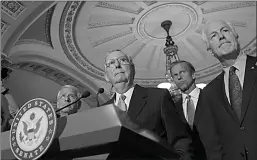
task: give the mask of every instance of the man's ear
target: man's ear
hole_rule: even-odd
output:
[[[105,79],[107,82],[111,82],[110,81],[106,73],[105,74]]]
[[[210,54],[211,55],[215,57],[215,56],[211,49],[209,47],[207,50]]]
[[[192,77],[195,81],[196,77],[195,72],[193,74],[192,72]]]

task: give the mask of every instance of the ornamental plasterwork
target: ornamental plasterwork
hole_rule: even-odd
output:
[[[10,25],[11,24],[9,24],[6,22],[2,20],[1,21],[1,36],[3,36],[3,35],[6,31]]]
[[[68,57],[73,56],[69,59],[73,61],[73,57],[76,60],[75,65],[77,61],[80,65],[78,65],[77,65],[80,69],[81,67],[79,66],[82,65],[83,67],[82,69],[86,68],[86,70],[87,70],[94,73],[94,74],[100,76],[98,77],[103,78],[104,76],[103,72],[100,71],[95,69],[91,64],[84,60],[84,58],[82,57],[77,49],[76,45],[73,38],[74,38],[72,30],[73,29],[72,26],[74,22],[74,19],[76,14],[79,9],[80,5],[82,5],[82,2],[78,1],[73,1],[75,2],[67,2],[64,12],[64,13],[61,19],[61,23],[60,26],[64,26],[63,30],[59,31],[62,32],[60,37],[61,43],[63,47],[64,51]]]
[[[113,4],[112,4],[108,2],[103,1],[101,2],[97,2],[99,3],[95,6],[100,7],[107,8],[111,9],[118,10],[131,13],[136,14],[138,14],[144,9],[142,8],[141,7],[136,10],[131,9],[126,7]]]
[[[18,1],[2,1],[1,4],[2,4],[1,7],[2,11],[3,11],[13,18],[14,19],[15,19],[23,12],[26,7],[22,2]]]
[[[141,68],[137,68],[137,73],[135,81],[137,84],[153,86],[165,81],[164,76],[150,76],[146,74],[140,77],[140,72],[154,74],[160,71],[164,65],[165,57],[162,62],[160,57],[164,57],[163,48],[165,41],[165,31],[159,30],[160,34],[153,34],[147,31],[153,31],[155,26],[151,28],[152,24],[156,25],[156,28],[160,26],[159,21],[156,17],[161,17],[163,12],[171,13],[172,19],[176,17],[177,10],[185,17],[176,20],[174,24],[176,31],[171,31],[171,36],[175,38],[175,43],[180,46],[179,51],[189,52],[180,55],[185,57],[193,58],[192,62],[198,65],[199,69],[196,73],[197,79],[207,81],[209,76],[221,72],[221,65],[208,56],[207,56],[205,47],[201,45],[201,35],[194,33],[196,32],[201,33],[201,28],[207,18],[212,20],[211,13],[205,18],[200,7],[212,6],[208,3],[216,3],[214,2],[207,2],[203,5],[199,7],[200,3],[188,2],[156,2],[149,6],[141,3],[136,4],[148,7],[141,11],[139,15],[134,15],[126,11],[120,12],[122,9],[113,9],[118,6],[122,7],[126,4],[111,2],[77,2],[67,2],[61,18],[60,29],[60,35],[61,43],[65,53],[72,63],[85,72],[94,77],[104,80],[104,74],[102,66],[97,64],[108,50],[120,49],[134,58],[134,62],[138,63]],[[245,19],[240,20],[224,17],[224,20],[230,21],[234,27],[242,27],[254,29],[253,20]],[[243,52],[251,55],[256,49],[256,40],[251,41],[251,38],[257,38],[250,35],[250,40],[243,39]],[[238,2],[237,5],[246,6],[251,3],[244,3]],[[253,9],[251,7],[251,12],[245,14],[252,14],[254,19],[254,14],[251,13]],[[115,16],[110,16],[119,13],[117,20]],[[199,64],[204,61],[205,67]],[[110,9],[105,15],[106,8]],[[225,3],[228,8],[232,6]],[[118,19],[121,17],[126,17],[122,20]],[[78,14],[83,12],[83,16]],[[129,4],[130,7],[135,4]],[[168,18],[171,16],[167,16],[163,18]],[[181,23],[176,26],[175,23]],[[192,54],[190,49],[193,49]],[[86,8],[90,10],[83,10]],[[156,15],[151,16],[152,13]],[[240,37],[247,36],[247,34]],[[146,52],[147,50],[147,54],[142,54]],[[142,67],[147,66],[147,68]]]
[[[137,49],[133,54],[133,55],[130,56],[134,59],[144,47],[145,47],[146,43],[141,43],[139,47]]]
[[[93,28],[102,27],[116,25],[132,24],[133,24],[135,18],[128,18],[130,19],[125,20],[127,19],[113,21],[97,22],[93,23],[89,23],[89,25],[88,29]]]
[[[48,10],[45,18],[45,31],[47,43],[49,43],[51,47],[53,47],[52,44],[50,33],[51,22],[53,13],[56,6],[55,4],[53,7]]]
[[[189,21],[187,26],[183,26],[184,28],[174,35],[169,35],[175,38],[180,35],[184,34],[184,32],[188,31],[193,28],[194,28],[198,20],[197,14],[195,10],[193,8],[186,4],[167,3],[156,7],[145,13],[140,19],[138,23],[138,34],[143,38],[157,39],[161,40],[166,39],[163,37],[159,38],[161,37],[152,36],[152,34],[147,33],[147,31],[145,29],[145,25],[148,19],[160,10],[176,10],[182,12],[182,11],[189,17]]]
[[[203,4],[207,2],[208,1],[191,1],[194,3],[198,5],[198,6]]]
[[[63,85],[72,85],[76,87],[82,92],[86,90],[88,88],[70,76],[56,69],[51,68],[51,67],[40,64],[28,62],[25,63],[18,63],[13,65],[15,65],[15,69],[19,69],[35,73],[36,74],[42,76],[46,78],[54,81],[62,86]],[[95,106],[95,97],[96,96],[92,95],[88,98],[84,100],[90,105],[93,106]]]
[[[137,41],[137,39],[134,35],[132,38],[125,42],[126,43],[122,45],[119,49],[121,50],[125,48],[130,45],[136,41]]]
[[[157,3],[157,1],[143,1],[145,4],[149,6],[153,4]]]
[[[213,8],[207,9],[202,9],[203,14],[207,14],[209,13],[221,11],[227,10],[240,8],[245,7],[255,6],[256,4],[256,2],[254,1],[241,1],[243,2],[239,2],[232,4],[230,4],[226,5]]]
[[[40,45],[52,48],[51,44],[47,43],[43,41],[40,41],[36,39],[21,39],[17,41],[14,46],[25,44],[40,44]]]
[[[117,38],[127,35],[133,33],[132,28],[130,28],[124,31],[108,37],[103,37],[105,38],[96,41],[92,43],[92,46],[95,47],[102,44]]]

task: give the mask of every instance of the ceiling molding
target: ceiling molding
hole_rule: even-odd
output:
[[[2,51],[8,54],[16,42],[19,38],[29,27],[34,22],[43,14],[50,8],[58,2],[50,1],[45,1],[34,9],[22,22],[14,25],[14,24],[12,25],[13,31],[9,37],[6,37],[6,40],[4,44],[2,42]],[[26,11],[27,10],[23,11],[26,12]],[[24,12],[23,14],[25,14]]]
[[[95,92],[96,94],[99,88],[98,86],[97,86],[90,80],[85,76],[70,67],[65,65],[58,61],[45,57],[37,55],[27,55],[21,54],[23,55],[17,56],[14,55],[10,57],[10,59],[13,63],[12,68],[17,68],[24,69],[24,70],[32,72],[41,76],[52,80],[59,84],[64,85],[68,84],[76,86],[82,92],[86,90],[90,91],[92,97],[95,97]],[[103,102],[108,101],[109,97],[108,93],[102,93],[104,94],[99,95],[99,97]],[[94,106],[96,105],[91,102],[90,106]],[[91,99],[95,99],[93,98],[88,98]]]
[[[3,36],[5,32],[6,32],[10,25],[10,24],[1,19],[1,36]]]
[[[21,3],[23,2],[17,1],[4,1],[2,2],[1,3],[1,8],[3,12],[4,12],[11,17],[16,20],[18,17],[26,8],[25,4]]]

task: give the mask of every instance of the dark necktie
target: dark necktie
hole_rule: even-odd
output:
[[[195,110],[193,100],[192,100],[190,95],[187,95],[186,100],[187,98],[187,109],[188,123],[191,128],[192,129],[193,129],[193,125],[194,119]]]
[[[242,88],[238,77],[235,72],[236,69],[233,65],[229,70],[229,91],[230,103],[239,120],[241,119],[241,113],[242,97]]]
[[[125,102],[126,96],[125,95],[121,95],[118,102],[118,107],[123,111],[127,111],[127,106]]]

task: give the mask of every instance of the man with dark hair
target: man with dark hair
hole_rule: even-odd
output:
[[[105,77],[106,81],[112,84],[116,92],[112,99],[104,104],[109,104],[113,103],[123,111],[127,114],[131,121],[138,126],[146,129],[152,131],[159,136],[165,139],[167,139],[172,148],[181,156],[181,159],[187,160],[192,159],[192,155],[190,151],[191,137],[187,126],[181,121],[179,116],[175,109],[175,105],[168,90],[167,89],[153,88],[145,88],[138,85],[134,84],[135,71],[135,67],[131,57],[127,55],[123,52],[119,50],[108,52],[105,59]],[[137,159],[139,157],[132,157]]]
[[[205,150],[198,134],[197,129],[198,122],[200,114],[202,108],[198,107],[198,102],[200,99],[202,95],[201,94],[201,89],[196,86],[195,79],[196,79],[194,66],[190,63],[186,61],[176,61],[171,64],[170,72],[173,79],[179,89],[181,90],[182,94],[182,98],[175,103],[177,110],[180,115],[182,120],[187,123],[192,130],[193,132],[193,136],[192,138],[195,149],[195,155],[197,156],[196,160],[205,160],[206,158]]]
[[[212,55],[219,60],[223,67],[223,71],[203,89],[203,96],[199,107],[204,107],[204,111],[201,115],[202,119],[198,131],[200,135],[206,135],[201,137],[201,139],[205,147],[208,159],[213,160],[256,160],[257,158],[257,115],[257,58],[246,55],[242,52],[238,39],[239,37],[232,25],[227,22],[219,20],[207,21],[203,29],[203,39],[206,43],[207,51]]]

